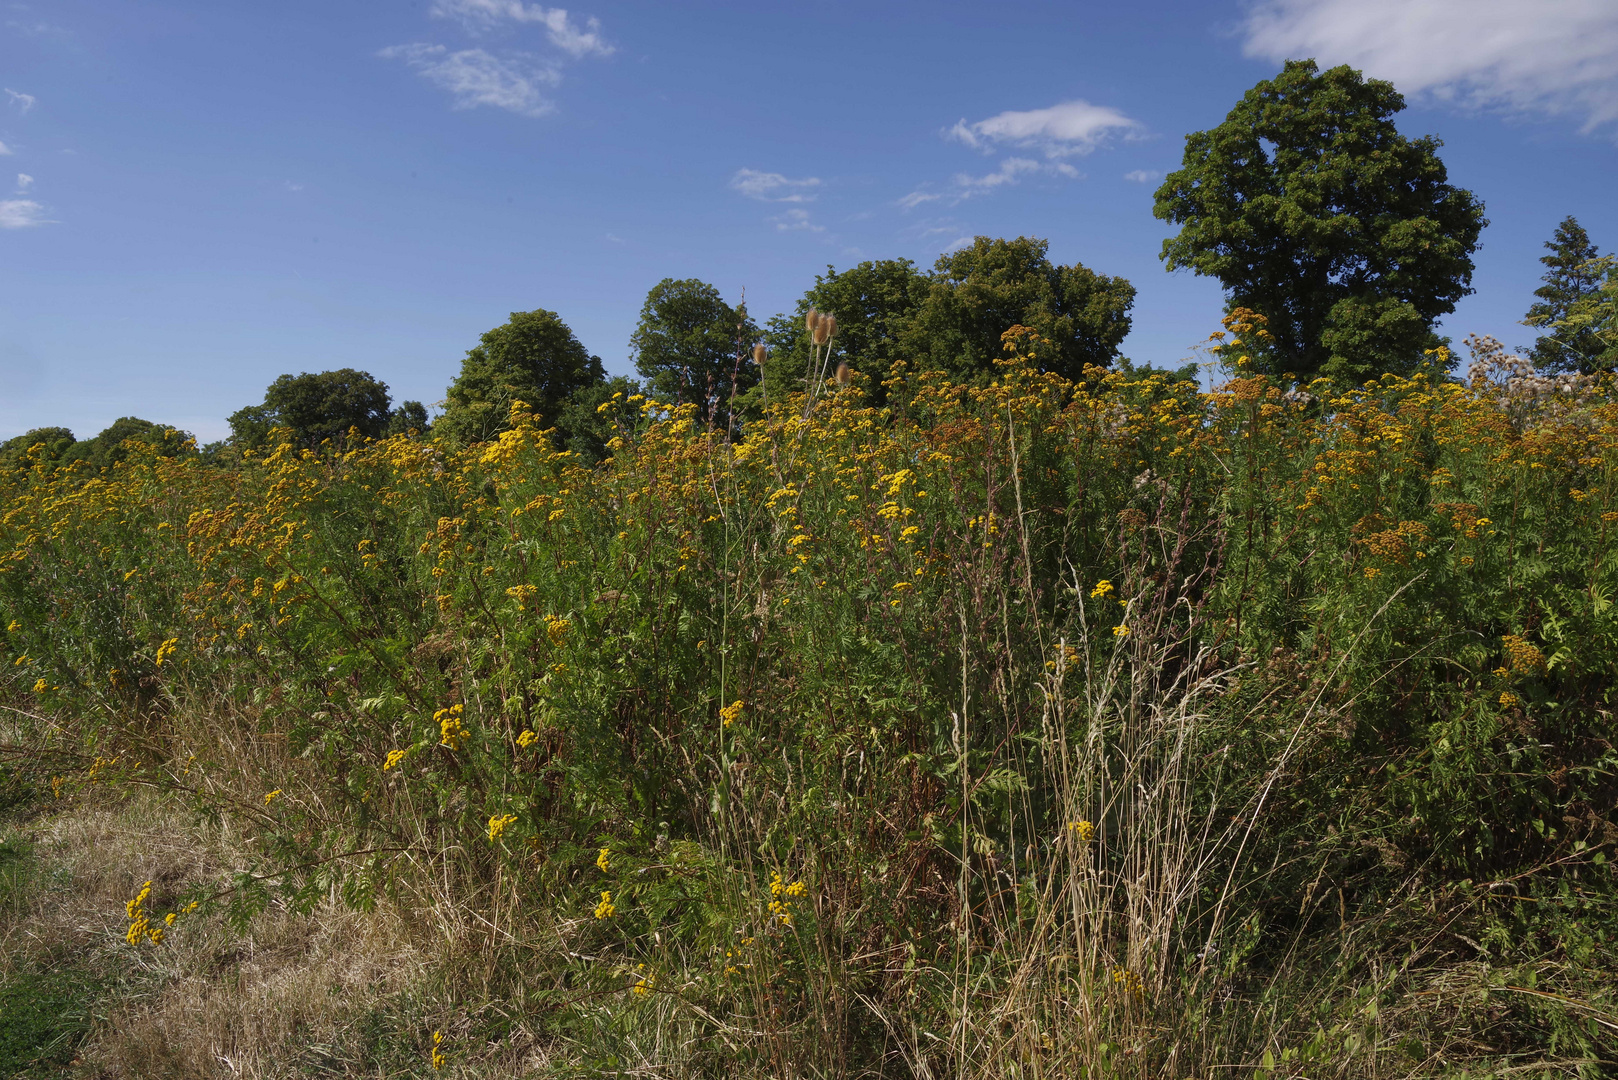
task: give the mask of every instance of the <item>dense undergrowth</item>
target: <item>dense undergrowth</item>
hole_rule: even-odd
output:
[[[997,380],[975,388],[899,371],[878,411],[860,383],[772,406],[731,442],[690,412],[622,396],[602,406],[620,432],[599,468],[559,451],[520,404],[506,435],[463,451],[404,436],[321,454],[281,447],[234,470],[138,453],[105,471],[37,468],[0,482],[0,642],[19,734],[8,751],[65,797],[104,786],[153,786],[241,824],[256,855],[238,874],[130,896],[130,943],[150,949],[221,913],[247,921],[267,905],[406,903],[475,920],[482,935],[444,975],[470,1005],[434,1061],[517,1036],[539,1041],[557,1074],[966,1077],[1473,1074],[1601,1075],[1618,1064],[1613,720],[1618,409],[1608,386],[1416,377],[1306,395],[1241,371],[1211,394],[1161,375],[1095,370],[1079,385],[1037,371],[1038,338],[1013,330]]]

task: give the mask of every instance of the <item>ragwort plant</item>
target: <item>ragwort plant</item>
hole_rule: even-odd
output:
[[[652,1067],[672,1075],[1161,1076],[1240,1066],[1264,1075],[1378,1075],[1391,1060],[1598,1070],[1613,1059],[1609,966],[1614,753],[1610,740],[1618,410],[1605,383],[1531,403],[1484,371],[1468,386],[1429,372],[1349,387],[1292,388],[1246,371],[1240,346],[1263,322],[1239,311],[1218,338],[1229,379],[1210,393],[1162,373],[1089,369],[1077,384],[1040,372],[1038,335],[1013,327],[995,379],[965,387],[932,372],[894,372],[879,410],[847,369],[725,433],[684,407],[619,394],[600,408],[617,433],[598,468],[562,450],[522,402],[499,439],[459,451],[407,436],[299,451],[286,442],[231,469],[139,452],[99,474],[43,464],[4,480],[0,610],[10,703],[28,721],[27,754],[64,787],[153,783],[245,823],[261,861],[206,896],[244,920],[263,904],[410,895],[463,931],[465,988],[521,1002],[522,1025],[579,1073]]]

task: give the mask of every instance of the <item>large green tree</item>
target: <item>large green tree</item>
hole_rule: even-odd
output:
[[[135,417],[121,417],[91,439],[78,442],[65,455],[66,460],[86,460],[98,469],[110,467],[128,458],[132,451],[130,443],[140,443],[152,447],[159,456],[175,457],[195,450],[195,444],[191,435],[183,431]]]
[[[969,247],[939,257],[929,278],[926,295],[906,321],[900,340],[904,354],[920,367],[947,371],[961,379],[981,378],[994,370],[993,361],[1004,356],[1002,334],[1016,324],[1032,328],[1055,345],[1054,354],[1039,357],[1040,367],[1078,381],[1086,365],[1109,366],[1118,356],[1118,347],[1130,328],[1135,289],[1125,278],[1100,275],[1078,263],[1066,266],[1051,263],[1047,240],[1025,237],[1009,240],[978,236]]]
[[[1156,193],[1155,215],[1182,228],[1161,249],[1168,269],[1188,268],[1223,282],[1230,308],[1247,307],[1267,317],[1270,337],[1243,343],[1256,370],[1359,381],[1386,371],[1413,371],[1439,342],[1432,324],[1471,291],[1472,256],[1486,221],[1481,202],[1469,191],[1450,185],[1435,137],[1409,139],[1399,133],[1392,118],[1406,103],[1392,85],[1342,65],[1322,72],[1313,60],[1288,61],[1279,75],[1250,89],[1219,126],[1187,135],[1182,168],[1170,174]]]
[[[760,332],[742,305],[729,306],[715,287],[699,280],[665,278],[649,291],[630,343],[638,372],[648,380],[650,390],[664,399],[696,405],[703,418],[726,426],[731,396],[744,392],[757,380],[757,372],[747,358]]]
[[[0,444],[0,467],[8,471],[28,468],[31,464],[51,465],[61,462],[70,455],[75,445],[75,438],[70,428],[50,426],[33,429]],[[33,452],[36,445],[39,451]]]
[[[901,340],[928,294],[929,280],[909,259],[867,261],[840,272],[830,265],[801,299],[792,315],[778,315],[770,320],[765,336],[769,351],[765,378],[770,394],[782,396],[803,389],[813,346],[804,319],[810,307],[834,314],[839,322],[832,361],[844,361],[870,379],[871,392],[878,403],[886,399],[882,385],[896,361],[908,355]]]
[[[261,405],[245,407],[227,418],[232,430],[232,443],[243,450],[265,446],[274,428],[290,428],[298,445],[314,448],[328,440],[341,445],[353,428],[365,437],[376,438],[384,436],[391,413],[387,385],[366,372],[348,368],[317,373],[283,374],[270,384]]]
[[[436,435],[460,446],[488,440],[507,429],[511,402],[525,401],[549,425],[555,425],[563,408],[577,390],[605,380],[602,361],[589,353],[555,311],[537,310],[512,313],[508,322],[483,334],[478,345],[468,352],[459,375],[447,390],[444,414],[433,424]]]
[[[1543,245],[1550,252],[1539,260],[1547,269],[1534,295],[1540,299],[1527,312],[1523,323],[1549,330],[1526,353],[1541,372],[1588,372],[1610,369],[1618,356],[1607,356],[1613,349],[1598,334],[1595,326],[1586,322],[1567,322],[1576,309],[1587,308],[1598,297],[1605,279],[1597,247],[1574,217],[1568,216],[1558,225],[1552,239]]]

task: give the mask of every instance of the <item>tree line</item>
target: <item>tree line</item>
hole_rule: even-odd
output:
[[[665,278],[649,291],[629,346],[641,381],[608,375],[555,311],[515,312],[469,350],[433,421],[420,401],[392,404],[386,383],[354,368],[279,376],[261,401],[229,416],[230,438],[202,450],[220,460],[264,447],[281,428],[304,446],[417,431],[463,446],[486,440],[503,430],[512,400],[525,401],[555,427],[560,444],[593,461],[604,455],[606,435],[596,410],[615,394],[649,393],[664,401],[693,404],[706,421],[725,427],[809,385],[816,347],[807,317],[812,310],[836,314],[836,358],[861,376],[873,400],[883,402],[888,380],[901,372],[936,371],[964,384],[992,380],[1004,330],[1023,324],[1050,343],[1040,367],[1080,382],[1087,367],[1130,363],[1118,350],[1130,328],[1135,289],[1126,279],[1051,261],[1045,239],[979,237],[923,270],[906,258],[873,260],[818,276],[794,309],[759,324],[706,281]],[[1246,340],[1244,367],[1279,379],[1352,384],[1387,373],[1406,375],[1450,356],[1434,325],[1472,291],[1473,256],[1488,219],[1477,196],[1450,183],[1436,137],[1407,138],[1392,121],[1406,103],[1391,83],[1303,59],[1250,89],[1217,127],[1187,135],[1182,164],[1156,191],[1154,215],[1180,228],[1159,253],[1166,267],[1217,278],[1225,289],[1227,311],[1246,309],[1263,316],[1267,333]],[[1618,370],[1618,257],[1602,255],[1571,215],[1546,244],[1544,283],[1523,321],[1544,331],[1524,352],[1543,373]],[[0,445],[0,466],[17,467],[28,459],[113,465],[130,438],[172,455],[190,443],[183,432],[127,416],[93,438],[78,442],[66,428],[38,428]]]

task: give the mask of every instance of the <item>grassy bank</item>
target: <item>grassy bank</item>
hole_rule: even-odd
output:
[[[153,957],[199,937],[343,907],[363,927],[398,919],[430,936],[433,977],[461,1010],[438,1030],[443,1068],[521,1041],[531,1069],[563,1075],[1201,1076],[1232,1068],[1262,1076],[1599,1075],[1618,1061],[1613,980],[1613,565],[1607,536],[1618,521],[1618,412],[1605,387],[1419,377],[1302,395],[1241,372],[1211,395],[1161,375],[1095,371],[1079,385],[1037,372],[1038,339],[1013,331],[998,381],[973,388],[900,372],[881,411],[866,407],[862,384],[776,405],[732,443],[687,411],[622,397],[602,407],[619,432],[600,468],[560,452],[521,406],[499,440],[463,450],[404,437],[316,454],[284,447],[235,469],[140,455],[100,474],[40,467],[5,480],[0,600],[18,765],[69,801],[141,789],[233,833],[233,857],[178,876],[126,911],[127,948]]]

